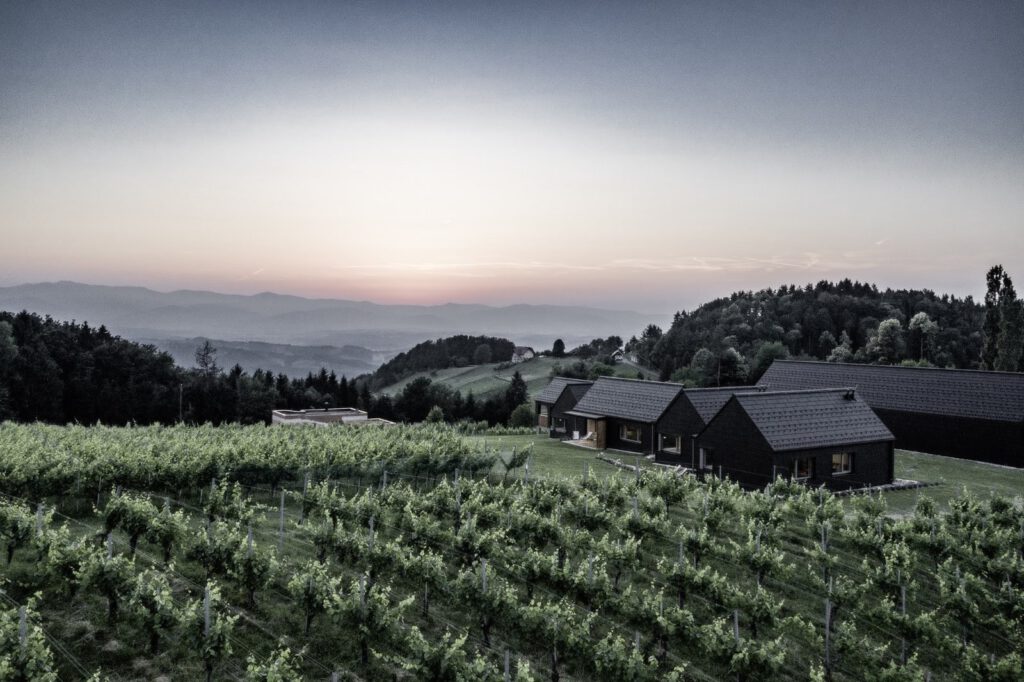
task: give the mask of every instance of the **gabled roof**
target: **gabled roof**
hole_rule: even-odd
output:
[[[733,398],[746,413],[774,451],[801,450],[895,440],[891,433],[868,405],[858,397],[852,388],[818,390],[769,392],[736,394]]]
[[[612,417],[648,423],[656,422],[683,389],[681,384],[609,377],[600,377],[573,408],[572,413],[590,417]]]
[[[749,392],[763,390],[753,386],[730,386],[728,387],[700,388],[693,389],[689,388],[684,389],[684,394],[693,406],[705,425],[718,413],[736,392]]]
[[[768,391],[855,386],[860,396],[872,407],[877,409],[1014,422],[1024,422],[1024,373],[908,367],[801,361],[776,360],[758,382],[758,386],[767,386]]]
[[[594,383],[591,381],[562,377],[556,377],[533,399],[538,402],[553,404],[558,400],[565,388],[572,386],[574,387],[574,394],[578,399],[586,389]],[[576,395],[575,390],[583,389],[580,395]]]

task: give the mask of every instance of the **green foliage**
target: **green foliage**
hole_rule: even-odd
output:
[[[228,606],[222,598],[219,587],[214,581],[207,581],[205,597],[190,602],[185,611],[185,618],[188,639],[203,662],[206,673],[207,682],[211,681],[217,664],[232,654],[231,641],[239,616],[229,614]]]
[[[432,423],[436,424],[445,422],[445,416],[441,407],[437,405],[434,405],[427,414],[424,420],[427,423]]]
[[[158,654],[160,638],[180,626],[184,616],[175,605],[171,587],[166,574],[161,571],[151,569],[141,572],[135,579],[128,598],[127,609],[131,620],[144,632],[148,639],[149,653],[153,655]],[[174,568],[171,564],[166,570],[173,572]]]
[[[247,657],[247,665],[244,680],[248,682],[302,682],[305,678],[299,671],[298,664],[301,660],[301,656],[297,656],[284,646],[274,651],[265,660],[259,660],[251,654]]]
[[[19,608],[0,608],[0,680],[15,682],[56,682],[59,678],[53,654],[49,647],[46,635],[39,625],[39,617],[34,607],[34,599],[30,601],[24,608],[26,628],[22,629],[22,620]]]
[[[509,422],[509,426],[515,428],[529,427],[534,425],[536,419],[533,406],[527,403],[521,404],[512,411]]]

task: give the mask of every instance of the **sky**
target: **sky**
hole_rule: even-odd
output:
[[[58,280],[251,293],[264,291],[402,303],[562,303],[662,312],[688,308],[730,291],[842,277],[979,297],[987,267],[998,262],[1024,280],[1024,4],[1018,2],[552,3],[186,3],[43,2],[4,2],[0,11],[0,285]]]

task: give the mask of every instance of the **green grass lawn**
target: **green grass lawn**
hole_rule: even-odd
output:
[[[974,496],[985,497],[993,493],[1012,497],[1024,494],[1024,469],[1017,469],[990,464],[902,450],[896,450],[895,474],[897,478],[911,479],[935,485],[920,489],[885,493],[890,512],[905,513],[912,511],[918,497],[927,496],[935,499],[941,509],[947,509],[949,500],[966,487]]]
[[[884,493],[890,513],[897,515],[911,512],[919,497],[926,496],[935,499],[941,509],[947,509],[949,500],[956,496],[964,486],[974,495],[984,497],[990,494],[999,494],[1011,497],[1024,494],[1024,470],[897,449],[895,468],[896,478],[917,480],[930,485],[924,488]],[[578,477],[582,475],[584,462],[589,462],[591,474],[606,475],[620,470],[605,462],[597,459],[598,452],[565,444],[544,434],[540,435],[471,437],[471,440],[498,447],[507,459],[510,451],[532,446],[531,477]],[[621,460],[627,464],[635,464],[635,456],[608,450],[607,455]],[[640,457],[641,466],[654,467],[650,460]]]

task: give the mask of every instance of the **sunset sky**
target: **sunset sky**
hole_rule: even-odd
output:
[[[0,11],[0,285],[59,279],[244,293],[265,291],[391,302],[574,303],[662,313],[736,290],[843,277],[978,296],[988,266],[999,261],[1024,284],[1024,3],[611,3],[421,3],[83,3],[5,2]]]

